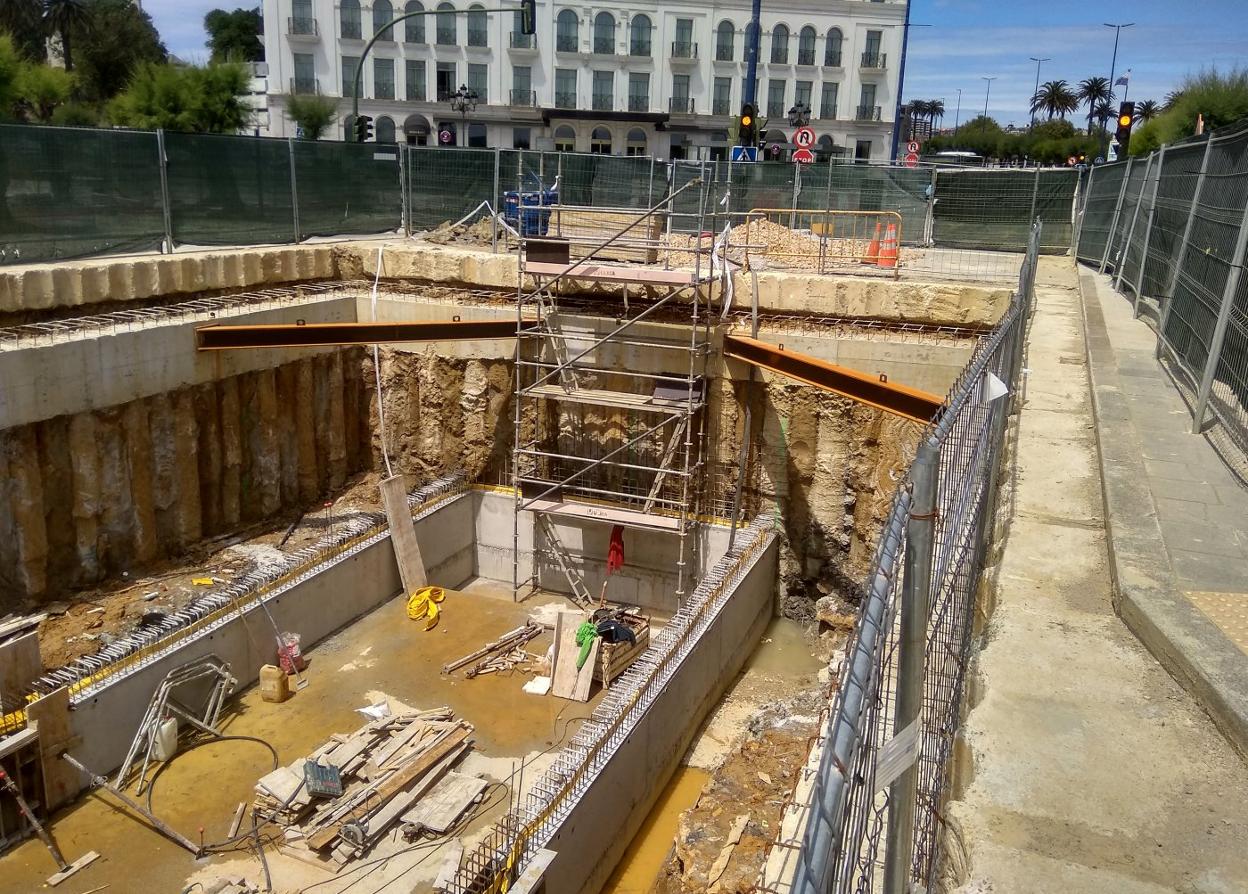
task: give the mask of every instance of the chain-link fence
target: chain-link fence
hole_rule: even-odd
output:
[[[1243,276],[1248,228],[1248,121],[1156,151],[1148,156],[1094,169],[1076,248],[1077,257],[1103,271],[1112,271],[1116,287],[1131,299],[1137,314],[1146,316],[1158,331],[1158,355],[1192,408],[1194,431],[1204,432],[1238,476],[1248,482],[1248,279]]]

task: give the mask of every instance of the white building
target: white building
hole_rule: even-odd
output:
[[[264,39],[269,71],[270,134],[294,135],[294,125],[284,113],[287,96],[305,91],[340,98],[339,138],[349,126],[353,73],[370,35],[403,12],[427,9],[435,13],[397,24],[370,52],[362,74],[360,112],[375,118],[377,140],[432,145],[437,142],[486,147],[550,149],[695,158],[724,158],[729,145],[729,127],[742,106],[750,0],[715,2],[631,0],[622,7],[538,0],[536,36],[520,34],[519,12],[492,13],[473,0],[351,0],[264,0]],[[768,143],[789,141],[789,109],[805,105],[824,150],[833,144],[848,155],[882,161],[890,149],[906,0],[788,0],[762,12],[756,99],[761,117],[769,118]],[[480,96],[479,106],[464,119],[450,108],[449,98],[463,84]]]

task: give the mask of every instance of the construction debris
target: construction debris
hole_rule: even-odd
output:
[[[442,673],[449,674],[474,661],[478,663],[466,673],[469,678],[482,674],[510,668],[522,662],[536,658],[523,649],[524,645],[541,634],[545,629],[543,625],[530,619],[527,623],[504,634],[500,638],[465,656],[443,666]]]
[[[47,879],[49,886],[55,886],[67,879],[99,858],[99,854],[94,851],[88,852],[72,863],[67,862],[53,839],[31,810],[20,789],[8,776],[4,771],[0,769],[0,785],[17,803],[20,813],[31,826],[50,853],[59,870]]]
[[[425,828],[436,831],[431,822],[441,822],[472,786],[457,782],[454,789],[434,789],[453,764],[471,747],[472,724],[456,719],[449,706],[428,711],[393,714],[369,722],[350,735],[335,735],[311,754],[258,780],[254,809],[285,828],[282,850],[295,857],[339,867],[368,851],[394,823],[437,795],[427,814],[414,814]],[[462,812],[460,808],[445,826],[449,828]],[[474,799],[482,788],[475,788]]]

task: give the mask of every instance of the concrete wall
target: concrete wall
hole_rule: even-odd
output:
[[[116,680],[76,704],[71,714],[74,734],[82,739],[73,754],[96,772],[109,772],[121,764],[152,695],[166,674],[175,667],[212,653],[229,662],[241,689],[255,682],[262,664],[274,662],[276,655],[272,627],[259,606],[245,613],[241,622],[235,617],[212,632],[189,641],[136,672]],[[398,594],[402,586],[388,533],[381,540],[281,593],[266,603],[280,629],[300,633],[305,650]],[[422,553],[431,579],[461,582],[472,576],[474,495],[465,493],[437,506],[415,522]],[[307,673],[312,685],[333,685],[331,669],[311,666]]]
[[[558,854],[545,876],[546,894],[589,894],[600,890],[665,787],[701,723],[742,668],[772,616],[777,570],[777,544],[773,539],[751,568],[630,736],[619,747],[605,768],[596,776],[547,846]]]

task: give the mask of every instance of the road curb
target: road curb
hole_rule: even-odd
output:
[[[1114,606],[1125,624],[1156,659],[1207,712],[1240,755],[1248,759],[1248,657],[1181,593],[1169,562],[1143,460],[1142,446],[1122,393],[1103,316],[1092,292],[1095,286],[1092,274],[1080,269],[1079,288],[1101,480]]]

